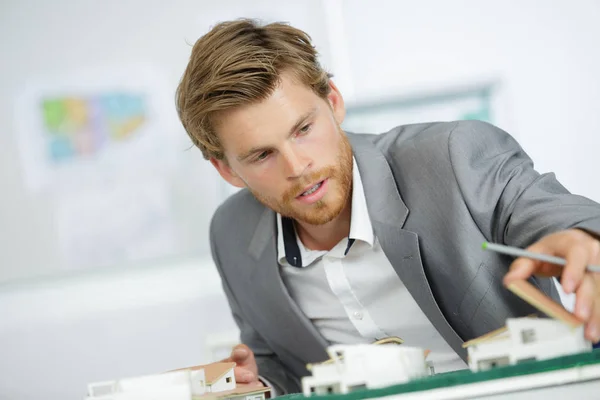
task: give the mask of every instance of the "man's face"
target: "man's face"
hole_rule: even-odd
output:
[[[261,203],[282,215],[313,225],[319,225],[329,222],[339,215],[349,201],[352,181],[352,151],[346,136],[339,127],[345,113],[342,97],[332,83],[332,93],[324,100],[310,89],[284,73],[280,84],[270,97],[261,102],[230,111],[222,115],[216,128],[225,152],[226,161],[212,159],[211,161],[227,181],[238,187],[247,187]]]

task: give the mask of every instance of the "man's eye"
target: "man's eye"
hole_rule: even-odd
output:
[[[311,128],[311,124],[308,124],[304,126],[299,130],[299,133],[304,134],[309,132]]]
[[[270,153],[271,152],[265,151],[261,153],[256,157],[256,161],[261,161],[267,158]]]

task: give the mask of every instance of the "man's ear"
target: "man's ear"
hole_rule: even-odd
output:
[[[331,79],[329,85],[331,89],[329,94],[328,94],[327,98],[333,111],[334,116],[338,125],[341,125],[345,117],[346,112],[344,100],[340,92],[337,87]]]
[[[221,176],[225,180],[232,185],[239,188],[243,188],[247,186],[244,181],[238,176],[225,159],[220,160],[215,158],[210,158],[211,163],[217,170]]]

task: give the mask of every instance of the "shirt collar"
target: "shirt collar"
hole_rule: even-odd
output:
[[[349,238],[352,239],[359,240],[368,243],[371,248],[374,242],[374,235],[370,218],[368,213],[368,209],[364,189],[358,167],[355,159],[353,159],[353,184],[352,199],[351,218]]]
[[[349,241],[346,254],[356,239],[362,241],[373,247],[374,239],[374,235],[368,211],[364,189],[359,171],[357,165],[356,161],[353,157],[353,171],[352,169],[353,182],[350,229],[349,236]],[[289,218],[277,214],[277,227],[278,259],[280,263],[286,260],[290,265],[298,267],[303,267],[300,246],[295,231],[293,220]]]

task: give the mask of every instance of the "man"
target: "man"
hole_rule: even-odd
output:
[[[560,275],[564,290],[577,293],[576,314],[586,322],[585,336],[596,342],[599,338],[600,312],[599,277],[585,271],[586,264],[600,263],[600,205],[567,192],[551,174],[539,175],[528,157],[510,136],[496,127],[480,122],[435,123],[401,126],[379,136],[344,133],[340,127],[345,115],[343,97],[317,61],[317,55],[306,33],[284,24],[259,25],[250,20],[221,23],[197,41],[177,92],[178,113],[191,139],[227,182],[244,189],[230,198],[215,212],[210,229],[211,248],[235,319],[240,328],[243,345],[234,348],[231,359],[237,362],[236,377],[241,382],[270,384],[278,394],[299,391],[299,378],[306,374],[305,364],[327,359],[324,349],[331,342],[370,342],[386,336],[401,336],[407,345],[427,348],[438,371],[465,368],[463,342],[503,325],[507,317],[525,315],[535,311],[502,286],[517,278],[528,278],[556,300],[559,296],[550,279],[538,276]],[[516,259],[506,275],[509,258],[480,249],[482,241],[502,243],[567,258],[565,269],[527,259]]]

